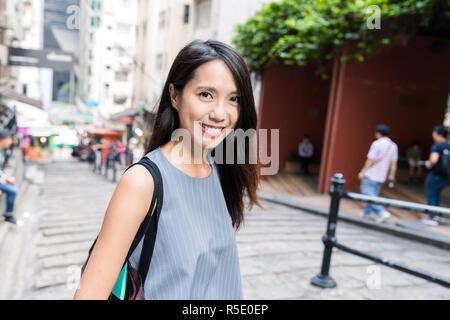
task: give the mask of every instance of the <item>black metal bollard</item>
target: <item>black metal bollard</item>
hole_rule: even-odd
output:
[[[332,251],[334,245],[336,241],[335,235],[340,201],[344,191],[343,186],[346,182],[341,173],[336,173],[331,180],[332,184],[329,191],[331,198],[329,214],[326,233],[323,235],[322,240],[325,246],[324,251],[321,270],[321,273],[317,275],[311,280],[311,284],[323,288],[332,288],[336,287],[336,283],[329,275]]]

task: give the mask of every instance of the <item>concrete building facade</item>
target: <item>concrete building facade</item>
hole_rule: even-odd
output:
[[[135,51],[135,29],[137,9],[135,0],[106,1],[92,0],[89,2],[83,1],[81,11],[81,34],[80,45],[83,53],[80,57],[81,85],[78,94],[78,104],[82,110],[93,112],[94,116],[93,122],[95,126],[113,129],[123,129],[123,126],[110,121],[110,116],[115,113],[120,112],[130,107],[134,81],[133,72],[133,63]]]

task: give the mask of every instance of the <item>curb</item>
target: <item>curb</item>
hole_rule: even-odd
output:
[[[442,236],[426,230],[418,231],[420,230],[409,230],[397,225],[392,225],[384,223],[379,223],[361,218],[349,213],[339,210],[338,220],[350,223],[370,229],[378,231],[415,241],[441,248],[450,250],[450,237]],[[258,197],[264,200],[301,210],[306,212],[325,217],[328,217],[328,208],[324,208],[301,203],[287,199],[282,196],[262,194],[258,194]]]

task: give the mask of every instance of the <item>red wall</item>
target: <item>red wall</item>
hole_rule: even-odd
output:
[[[290,152],[298,153],[298,145],[304,134],[309,135],[315,148],[315,159],[320,161],[324,133],[330,81],[323,80],[314,74],[314,69],[310,67],[279,65],[269,65],[263,72],[260,102],[258,113],[258,129],[279,129],[279,151],[280,171],[284,168],[285,158]],[[270,152],[270,136],[269,139],[269,154]]]
[[[377,124],[384,123],[391,127],[391,138],[399,145],[399,153],[403,154],[414,139],[420,139],[424,152],[423,157],[427,157],[431,143],[431,132],[434,126],[443,123],[450,86],[450,41],[446,39],[412,38],[406,47],[395,46],[385,49],[380,53],[363,61],[335,62],[327,118],[327,126],[324,141],[325,151],[322,156],[321,176],[319,183],[319,192],[327,192],[330,179],[335,172],[342,172],[347,182],[345,188],[349,190],[355,188],[359,184],[357,174],[364,164],[366,154],[374,137],[374,131]],[[432,40],[439,40],[447,45],[442,53],[432,53],[430,49]]]

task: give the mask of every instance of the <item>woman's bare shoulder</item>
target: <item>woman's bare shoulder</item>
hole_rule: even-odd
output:
[[[151,174],[143,165],[134,165],[125,172],[120,179],[107,210],[107,215],[117,216],[123,212],[127,212],[126,216],[129,218],[135,214],[139,220],[143,219],[149,207],[154,191],[154,182]]]
[[[144,187],[145,189],[149,189],[153,190],[154,184],[153,178],[150,172],[142,165],[134,165],[126,171],[123,175],[120,180],[120,184],[128,187],[132,189],[137,188]]]

